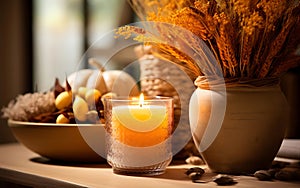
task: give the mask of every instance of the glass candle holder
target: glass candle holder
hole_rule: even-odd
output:
[[[164,173],[166,168],[170,163],[172,159],[171,136],[173,129],[173,102],[172,98],[165,97],[143,98],[117,98],[104,98],[104,111],[106,122],[106,128],[107,132],[106,136],[107,152],[107,161],[113,167],[113,173],[131,175],[158,175]]]

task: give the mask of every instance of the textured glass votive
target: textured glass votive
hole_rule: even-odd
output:
[[[146,98],[142,100],[137,98],[130,99],[126,98],[108,98],[104,99],[106,125],[107,135],[106,133],[107,153],[107,161],[112,166],[114,173],[130,175],[155,175],[162,174],[170,163],[172,159],[171,136],[173,128],[173,102],[172,98],[162,97],[156,97],[154,98]]]

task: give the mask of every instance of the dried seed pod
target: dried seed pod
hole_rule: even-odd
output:
[[[211,182],[212,181],[203,180],[199,179],[197,180],[193,180],[193,183],[199,183],[203,184]]]
[[[200,157],[196,156],[191,156],[189,157],[184,161],[188,164],[197,165],[205,164],[204,163],[203,161]]]
[[[199,167],[194,167],[189,169],[184,173],[187,175],[189,175],[194,172],[198,173],[202,175],[206,172],[201,168]]]
[[[192,172],[188,175],[189,177],[192,181],[199,180],[203,174],[199,172]]]
[[[263,181],[270,181],[272,179],[272,175],[266,170],[259,170],[254,173],[254,177],[255,177],[260,180]]]
[[[58,78],[55,79],[54,90],[54,97],[56,98],[61,92],[65,91],[65,88],[62,86],[61,85]]]
[[[218,185],[223,185],[221,186],[228,185],[232,185],[237,183],[233,178],[227,175],[218,175],[213,179],[213,183],[214,182]]]

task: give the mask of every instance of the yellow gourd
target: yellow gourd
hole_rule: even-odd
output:
[[[60,110],[69,106],[70,104],[71,106],[72,100],[72,92],[70,91],[64,91],[60,93],[55,100],[55,104],[56,108]]]

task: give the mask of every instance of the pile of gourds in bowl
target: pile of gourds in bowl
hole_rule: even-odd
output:
[[[104,71],[94,59],[89,59],[89,63],[98,67],[98,69],[83,69],[70,74],[61,85],[58,79],[55,79],[55,84],[49,91],[43,92],[28,93],[18,96],[9,103],[6,107],[2,108],[2,117],[7,118],[9,126],[17,140],[31,150],[36,153],[51,160],[85,162],[103,162],[105,157],[105,135],[104,122],[105,124],[104,113],[103,98],[117,96],[137,96],[139,93],[139,89],[134,79],[126,72],[119,70],[112,70]]]

